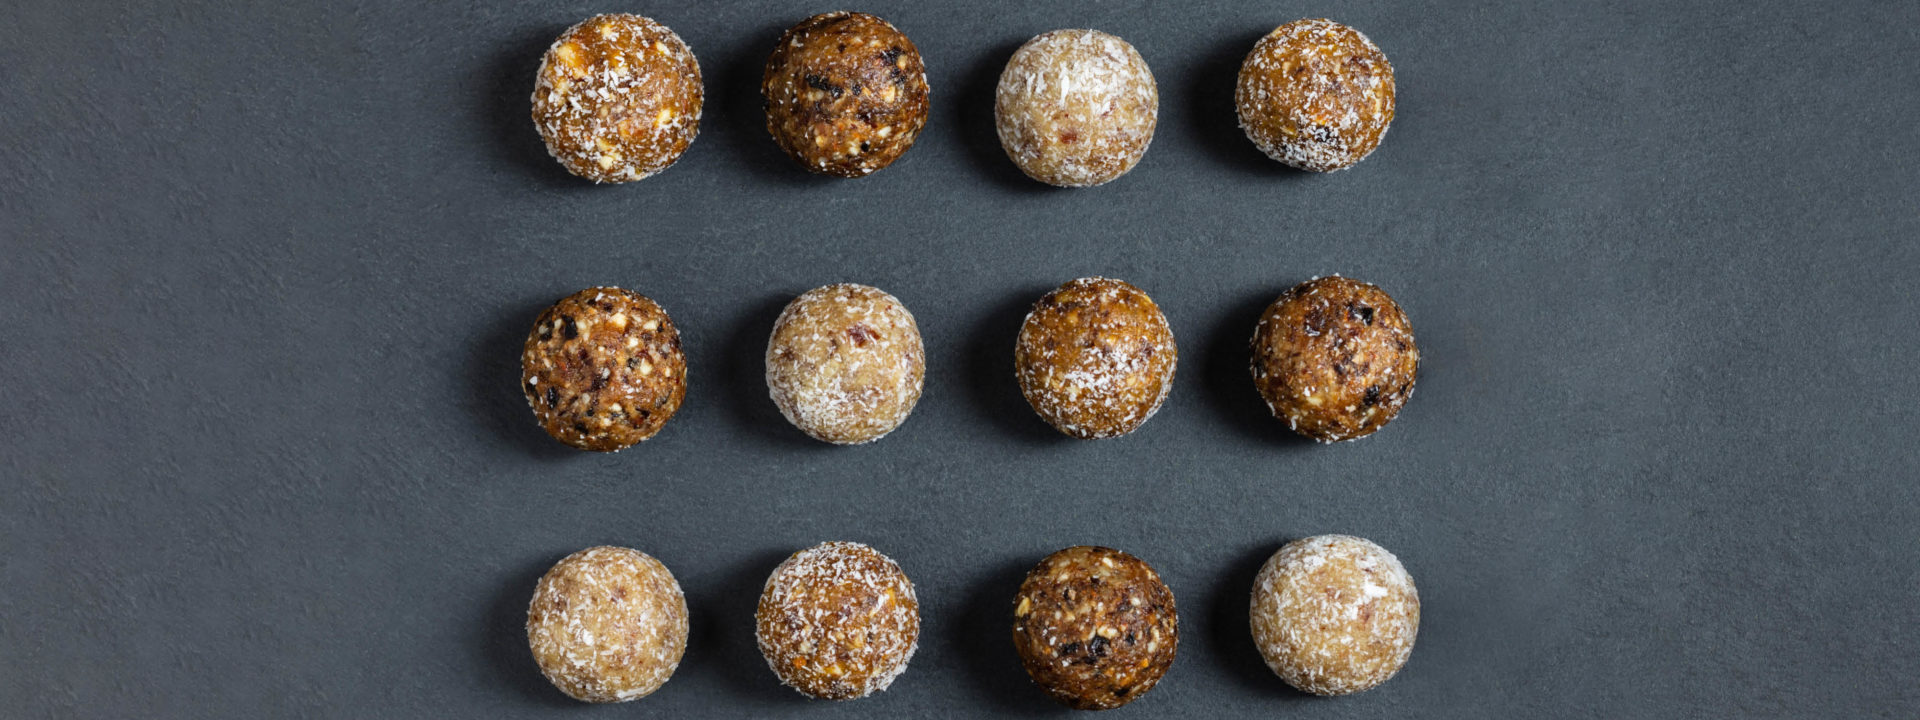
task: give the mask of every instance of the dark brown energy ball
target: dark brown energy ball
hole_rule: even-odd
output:
[[[925,353],[914,317],[895,296],[869,286],[848,283],[825,286],[803,293],[787,306],[776,322],[766,353],[766,377],[772,399],[790,422],[814,439],[837,444],[858,444],[878,440],[899,426],[913,410],[921,394],[925,368]]]
[[[774,673],[785,684],[813,698],[840,700],[860,698],[886,689],[906,668],[917,647],[919,624],[918,604],[912,583],[894,561],[867,545],[851,542],[828,542],[797,552],[777,567],[765,585],[756,614],[757,644]]]
[[[1258,573],[1251,598],[1250,621],[1254,641],[1269,667],[1289,684],[1302,691],[1320,695],[1342,695],[1370,689],[1390,679],[1408,660],[1419,628],[1420,601],[1412,579],[1395,555],[1368,540],[1344,535],[1325,535],[1293,541],[1274,554]]]
[[[1174,660],[1178,644],[1178,621],[1173,594],[1150,566],[1128,553],[1102,547],[1080,546],[1063,549],[1042,560],[1027,574],[1014,603],[1013,643],[1030,677],[1052,698],[1075,709],[1098,710],[1117,708],[1145,694],[1164,676]]]
[[[1420,357],[1407,316],[1392,298],[1372,284],[1332,275],[1302,283],[1286,291],[1266,309],[1253,334],[1251,367],[1254,383],[1274,415],[1298,433],[1321,442],[1351,440],[1373,434],[1395,417],[1413,392]]]
[[[579,551],[560,561],[540,579],[528,609],[527,632],[532,653],[543,674],[564,693],[578,700],[600,703],[623,702],[648,695],[663,685],[675,671],[688,643],[689,615],[681,588],[667,568],[656,559],[632,549],[602,546]]]
[[[909,149],[928,119],[929,93],[923,60],[911,40],[886,21],[866,13],[834,12],[814,16],[788,29],[768,59],[762,84],[769,133],[788,155],[812,172],[841,177],[861,177],[888,166]]]
[[[1022,171],[1035,180],[1062,187],[1094,186],[1113,180],[1133,169],[1149,147],[1157,122],[1157,85],[1144,59],[1131,45],[1118,37],[1092,29],[1053,30],[1032,38],[1014,53],[999,79],[995,105],[996,128],[1004,150]]]
[[[539,422],[550,435],[566,444],[583,450],[617,451],[652,437],[680,407],[686,391],[686,369],[679,334],[664,310],[647,297],[619,288],[594,286],[562,299],[539,317],[524,346],[522,388]]]
[[[696,137],[703,106],[703,89],[700,68],[691,50],[672,30],[648,18],[629,14],[607,14],[590,18],[565,31],[545,54],[532,97],[532,117],[553,156],[573,174],[599,182],[626,182],[644,179],[674,164]]]
[[[1070,281],[1041,298],[1025,320],[1015,346],[1016,375],[1023,394],[1037,413],[1065,435],[1086,439],[1115,437],[1133,431],[1158,411],[1170,391],[1178,357],[1174,337],[1163,314],[1147,294],[1126,282],[1093,276]]]
[[[1379,145],[1395,115],[1395,86],[1393,69],[1380,49],[1357,30],[1326,19],[1304,19],[1280,26],[1258,41],[1241,66],[1235,96],[1240,123],[1247,136],[1270,158],[1300,169],[1318,172],[1341,170],[1359,162]]]

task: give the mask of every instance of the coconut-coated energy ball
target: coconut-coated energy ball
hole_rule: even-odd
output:
[[[578,700],[599,703],[622,702],[646,696],[661,687],[674,673],[687,645],[689,626],[687,604],[676,580],[663,563],[641,552],[626,548],[602,546],[579,551],[558,562],[539,580],[528,610],[527,631],[532,653],[541,671],[559,690]]]
[[[1374,285],[1333,275],[1304,282],[1283,293],[1265,310],[1253,334],[1251,371],[1255,385],[1276,418],[1286,421],[1293,431],[1320,442],[1354,440],[1377,432],[1396,416],[1413,392],[1420,357],[1407,316],[1393,299]]]
[[[777,319],[766,352],[766,378],[773,401],[792,424],[815,439],[838,444],[861,444],[879,439],[898,427],[911,413],[921,393],[925,369],[925,353],[914,317],[894,296],[870,286],[849,283],[819,287],[795,298]]]
[[[1144,59],[1130,44],[1112,35],[1088,28],[1049,31],[1031,39],[1015,52],[1000,77],[995,102],[996,127],[1003,148],[1020,169],[1035,180],[1062,187],[1094,186],[1114,180],[1132,169],[1148,149],[1156,126],[1158,101],[1156,82]]]
[[[703,107],[703,89],[700,68],[692,52],[674,31],[649,18],[628,14],[607,14],[590,18],[565,31],[545,53],[532,98],[532,117],[552,156],[574,174],[598,182],[620,183],[644,179],[674,164],[696,137]]]
[[[1071,280],[1041,298],[1026,318],[1016,341],[1015,360],[1018,384],[1029,403],[1040,416],[1064,434],[1083,439],[1116,437],[1137,429],[1160,408],[1171,389],[1178,356],[1173,334],[1163,314],[1147,294],[1127,282],[1099,277]]]
[[[853,12],[831,12],[809,18],[786,31],[766,63],[762,88],[769,132],[787,154],[811,172],[840,177],[862,177],[891,164],[909,149],[928,120],[929,92],[922,56],[912,42],[891,24],[873,15]]]
[[[1257,42],[1240,67],[1235,100],[1241,127],[1260,150],[1273,159],[1302,170],[1326,172],[1349,168],[1377,148],[1395,116],[1395,85],[1393,69],[1380,49],[1357,30],[1326,19],[1304,19],[1280,26]]]
[[[756,614],[756,636],[759,648],[775,675],[785,684],[810,697],[834,700],[857,699],[885,689],[905,670],[916,649],[920,623],[919,608],[912,583],[896,563],[870,546],[853,542],[826,542],[795,553],[777,567],[765,585]]]
[[[1179,637],[1178,619],[1173,594],[1150,566],[1130,554],[1104,547],[1078,546],[1063,549],[1045,558],[1028,573],[1014,602],[1013,643],[1030,677],[1052,698],[1075,709],[1098,710],[1117,708],[1145,695],[1166,673],[1175,658]]]
[[[1257,647],[1271,669],[1294,688],[1318,695],[1341,695],[1368,690],[1388,680],[1404,665],[1413,647],[1419,626],[1420,604],[1414,583],[1400,562],[1392,553],[1365,539],[1342,535],[1323,535],[1289,542],[1268,560],[1255,578],[1250,611],[1251,630]]]
[[[653,437],[680,407],[686,391],[686,367],[679,334],[664,310],[647,297],[615,287],[592,287],[562,299],[538,318],[522,350],[522,389],[538,421],[551,436],[577,449],[614,452]]]

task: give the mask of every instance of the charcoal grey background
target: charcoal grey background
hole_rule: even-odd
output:
[[[1052,549],[1083,542],[1119,546],[1157,565],[1178,595],[1184,634],[1179,661],[1158,689],[1116,717],[1603,717],[1912,716],[1920,712],[1920,511],[1916,511],[1916,382],[1920,6],[1910,2],[1519,3],[867,3],[917,41],[931,70],[934,114],[919,144],[893,167],[861,181],[813,178],[789,164],[762,131],[759,67],[780,29],[831,3],[239,3],[199,0],[124,5],[38,1],[0,9],[0,371],[0,695],[10,716],[958,717],[1065,714],[1028,685],[1005,638],[1007,602],[1025,568]],[[690,42],[705,69],[709,103],[699,139],[677,167],[635,186],[593,187],[548,160],[526,113],[538,56],[563,27],[596,11],[657,16]],[[1291,283],[1335,271],[1382,284],[1409,310],[1425,355],[1418,393],[1395,424],[1358,444],[1314,447],[1265,416],[1246,379],[1244,346],[1259,308]],[[1417,651],[1396,680],[1359,697],[1323,701],[1292,692],[1264,669],[1244,631],[1245,594],[1259,562],[1285,540],[1328,531],[1364,535],[1399,553],[1426,604]],[[684,330],[692,383],[685,408],[655,440],[617,456],[567,451],[537,430],[516,388],[518,345],[545,303],[599,282],[633,287],[662,302]],[[890,692],[848,705],[811,704],[775,683],[752,646],[750,613],[763,577],[786,552],[825,539],[866,540],[898,559],[920,588],[926,622],[919,656]],[[1057,282],[1094,273],[1130,279],[1163,304],[1184,355],[1170,403],[1133,437],[1097,442],[1065,441],[1030,414],[1010,379],[1011,342],[1028,303]],[[1023,179],[997,148],[990,91],[1009,52],[1035,32],[1096,26],[1133,41],[1161,82],[1161,128],[1134,173],[1098,190],[1056,191]],[[919,316],[930,358],[924,401],[898,433],[866,448],[826,448],[785,425],[765,396],[760,358],[773,316],[794,293],[840,280],[890,289]],[[521,623],[534,579],[561,555],[600,542],[642,547],[675,570],[691,601],[694,637],[679,673],[658,695],[625,707],[580,707],[546,685],[527,656]],[[1239,58],[1277,23],[1324,14],[1364,29],[1399,72],[1399,117],[1381,150],[1351,172],[1311,177],[1264,160],[1236,129],[1229,94]]]

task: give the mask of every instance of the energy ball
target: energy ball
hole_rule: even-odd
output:
[[[1120,707],[1145,694],[1164,676],[1174,660],[1178,644],[1178,621],[1173,594],[1149,565],[1128,553],[1102,547],[1079,546],[1063,549],[1042,560],[1028,573],[1015,600],[1013,642],[1028,674],[1051,698],[1079,710],[1102,710]]]
[[[686,391],[686,369],[679,334],[664,310],[647,297],[619,288],[594,286],[563,299],[540,315],[524,346],[522,389],[540,424],[553,438],[581,450],[618,451],[654,436],[680,407]]]
[[[767,581],[756,612],[756,633],[759,649],[781,682],[812,698],[835,700],[857,699],[886,689],[907,667],[918,645],[919,608],[912,584],[894,561],[865,544],[850,542],[828,542],[797,552],[780,564]]]
[[[1159,308],[1145,292],[1123,281],[1097,277],[1072,280],[1042,297],[1026,318],[1017,339],[1015,357],[1017,380],[1026,399],[1039,415],[1065,435],[1085,439],[1107,438],[1127,434],[1142,425],[1160,408],[1171,389],[1178,356],[1173,334]]]
[[[1420,357],[1406,314],[1385,292],[1370,284],[1337,276],[1309,280],[1286,291],[1265,310],[1253,334],[1251,370],[1254,382],[1274,416],[1287,422],[1291,430],[1320,442],[1352,440],[1373,434],[1394,418],[1413,392]]]
[[[1394,71],[1382,51],[1357,30],[1326,19],[1305,19],[1280,26],[1257,42],[1240,67],[1235,100],[1241,127],[1260,150],[1273,159],[1299,169],[1318,172],[1341,170],[1356,164],[1379,145],[1396,113]]]
[[[1342,695],[1368,690],[1388,680],[1404,665],[1413,647],[1418,628],[1420,603],[1413,581],[1395,555],[1365,539],[1342,535],[1325,535],[1292,541],[1273,555],[1258,573],[1252,593],[1250,621],[1254,641],[1269,667],[1295,689],[1319,695]]]
[[[875,288],[857,284],[836,284],[810,290],[794,299],[777,319],[766,352],[766,378],[773,401],[792,424],[815,439],[838,444],[861,444],[879,439],[898,427],[913,410],[922,392],[926,356],[914,317],[894,296]]]
[[[909,149],[928,119],[929,91],[921,54],[909,39],[886,21],[866,13],[832,12],[814,16],[788,29],[767,61],[762,85],[769,133],[791,158],[814,173],[847,178],[861,177],[888,166]]]
[[[643,179],[674,165],[696,137],[703,106],[703,89],[700,68],[691,50],[672,30],[649,18],[628,14],[606,14],[590,18],[565,31],[545,53],[532,97],[532,117],[552,156],[575,175],[598,182],[620,183]]]
[[[1064,187],[1095,186],[1114,180],[1132,169],[1148,149],[1156,126],[1158,101],[1156,82],[1144,59],[1130,44],[1112,35],[1087,28],[1050,31],[1032,38],[1013,54],[999,80],[995,105],[996,128],[1004,150],[1026,175],[1041,182]]]
[[[669,570],[655,558],[632,549],[603,546],[578,551],[557,563],[539,581],[528,609],[527,632],[534,659],[547,679],[571,698],[594,703],[623,702],[646,696],[663,686],[675,671],[687,645],[689,629],[688,611],[681,588]]]

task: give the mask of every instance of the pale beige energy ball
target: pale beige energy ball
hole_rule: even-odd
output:
[[[528,609],[527,632],[534,660],[548,680],[571,698],[594,703],[624,702],[646,696],[659,689],[675,672],[688,643],[689,623],[687,605],[677,581],[663,564],[642,552],[625,548],[602,546],[579,551],[561,560],[540,579]]]
[[[1289,542],[1267,561],[1256,577],[1250,608],[1251,631],[1257,647],[1271,669],[1294,688],[1318,695],[1342,695],[1368,690],[1390,679],[1407,661],[1417,636],[1421,603],[1411,578],[1396,556],[1368,540],[1344,535],[1322,535]]]
[[[766,378],[773,401],[792,424],[815,439],[837,444],[865,444],[887,435],[905,421],[920,397],[925,373],[925,352],[915,318],[896,297],[872,287],[858,284],[836,284],[810,290],[794,299],[777,319],[766,352]]]
[[[995,101],[996,128],[1003,148],[1020,169],[1035,180],[1062,187],[1083,187],[1103,184],[1124,175],[1138,163],[1151,143],[1157,122],[1158,95],[1154,77],[1142,56],[1123,39],[1092,29],[1070,29],[1047,32],[1031,39],[1013,54],[1000,78]]]

